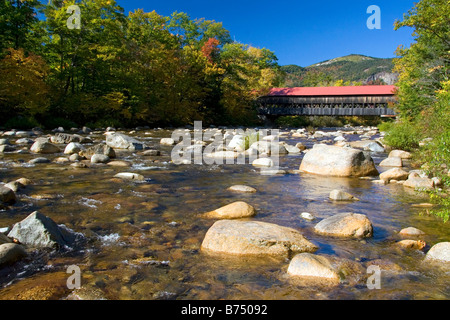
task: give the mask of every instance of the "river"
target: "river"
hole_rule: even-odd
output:
[[[69,299],[73,298],[104,299],[190,299],[194,300],[245,299],[450,299],[450,273],[423,262],[427,249],[434,244],[450,239],[449,227],[440,218],[426,214],[426,209],[413,206],[428,201],[427,197],[399,184],[378,185],[369,179],[326,177],[292,171],[299,168],[303,154],[280,156],[280,167],[289,173],[269,176],[261,175],[258,169],[250,165],[176,165],[170,162],[171,147],[158,144],[162,137],[170,137],[172,131],[148,129],[129,134],[153,148],[161,150],[162,156],[145,157],[136,152],[118,152],[118,159],[130,161],[133,167],[126,168],[97,165],[87,168],[72,168],[67,163],[27,164],[36,155],[11,153],[0,155],[0,181],[7,182],[23,177],[33,180],[34,184],[18,192],[18,202],[8,210],[0,211],[0,227],[10,226],[37,210],[57,222],[85,235],[90,240],[82,250],[63,252],[33,251],[29,257],[12,266],[0,269],[0,299]],[[257,214],[253,219],[298,229],[309,240],[319,247],[317,254],[344,261],[348,275],[337,285],[300,281],[286,275],[289,259],[212,256],[201,251],[201,242],[215,220],[202,218],[201,214],[238,200],[244,201],[255,207]],[[317,221],[342,212],[364,213],[371,221],[374,229],[373,237],[362,240],[335,238],[316,234],[313,229]],[[421,238],[428,244],[425,250],[400,250],[393,245],[401,239],[397,231],[410,226],[418,228],[427,234]],[[367,268],[371,265],[381,265],[381,289],[370,289],[367,285]],[[71,264],[81,269],[81,289],[71,291],[65,283],[69,275],[66,271]],[[357,197],[360,201],[338,203],[327,199],[332,189],[342,189]],[[280,139],[291,145],[302,142],[309,147],[330,137],[310,139],[286,135]],[[114,174],[125,171],[142,174],[146,181],[136,182],[113,179]],[[256,193],[243,194],[226,190],[233,185],[247,185],[257,189]],[[372,155],[376,166],[388,156],[385,152]],[[313,213],[317,220],[309,221],[299,216],[303,212]],[[104,140],[103,131],[91,135],[92,139]],[[358,140],[360,135],[348,135],[349,139]],[[45,156],[53,160],[62,154]],[[346,130],[342,127],[321,130]],[[387,169],[376,167],[381,172]]]

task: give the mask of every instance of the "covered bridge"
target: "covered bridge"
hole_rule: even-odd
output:
[[[306,87],[284,88],[273,88],[268,95],[258,98],[258,107],[259,114],[269,116],[296,115],[337,116],[395,116],[394,110],[390,108],[390,103],[395,103],[395,98],[394,94],[396,87],[391,85],[373,85],[369,86],[353,86],[331,87]]]

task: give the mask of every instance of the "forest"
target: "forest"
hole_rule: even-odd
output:
[[[257,119],[252,102],[269,89],[282,83],[283,76],[274,53],[264,48],[257,48],[233,41],[221,22],[203,19],[193,19],[185,12],[175,12],[169,16],[162,16],[155,12],[145,12],[140,9],[127,13],[113,0],[87,0],[82,2],[53,0],[48,2],[33,0],[0,0],[0,126],[19,129],[39,126],[50,129],[60,126],[68,128],[86,125],[94,127],[171,126],[191,124],[196,120],[202,120],[206,124],[250,124]],[[79,9],[72,10],[74,3]]]

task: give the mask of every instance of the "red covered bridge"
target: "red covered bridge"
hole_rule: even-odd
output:
[[[374,85],[370,86],[354,86],[332,87],[307,87],[285,88],[272,88],[269,94],[258,99],[259,109],[259,114],[270,116],[293,115],[342,116],[395,116],[394,110],[390,108],[390,103],[395,103],[395,98],[394,93],[397,87],[390,85]]]

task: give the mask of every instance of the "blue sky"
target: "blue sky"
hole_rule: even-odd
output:
[[[223,23],[224,27],[229,30],[232,38],[239,42],[274,51],[279,60],[279,65],[296,64],[302,66],[306,66],[329,59],[350,54],[360,54],[382,58],[394,57],[396,48],[400,45],[409,46],[413,41],[412,30],[408,28],[403,28],[397,31],[392,30],[395,20],[403,20],[403,14],[413,7],[416,1],[408,0],[336,0],[332,1],[326,0],[278,0],[274,1],[262,0],[228,0],[224,1],[210,0],[165,0],[161,1],[141,0],[117,0],[118,4],[124,8],[126,13],[140,7],[146,11],[155,11],[161,15],[168,16],[175,11],[188,13],[191,18],[203,18]],[[381,11],[381,29],[368,30],[366,23],[371,14],[367,14],[367,8],[371,5],[377,5]]]

